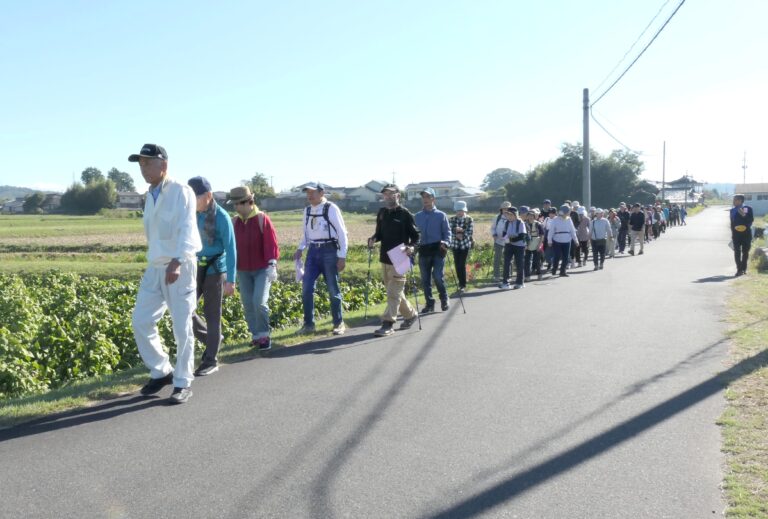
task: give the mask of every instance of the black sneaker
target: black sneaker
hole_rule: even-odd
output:
[[[190,388],[183,388],[175,387],[169,399],[169,404],[181,404],[186,403],[193,394]]]
[[[161,390],[165,386],[173,383],[173,374],[172,372],[167,375],[163,377],[159,378],[151,378],[140,390],[141,395],[151,395],[155,394]]]
[[[645,253],[641,250],[638,254],[638,255],[642,255]]]
[[[415,314],[413,317],[409,318],[404,318],[399,328],[399,330],[406,330],[412,327],[412,326],[417,320],[418,318]]]
[[[434,312],[434,305],[428,305],[424,307],[423,307],[420,313],[423,315],[424,314],[428,314]]]
[[[209,363],[202,363],[194,373],[195,376],[198,377],[206,376],[216,372],[220,369],[217,364]]]
[[[447,300],[441,300],[441,310],[443,311],[447,311],[450,307],[450,306]]]
[[[267,336],[258,339],[254,339],[252,343],[254,347],[257,347],[259,352],[269,351],[271,348],[271,338]]]
[[[394,323],[389,321],[383,321],[381,327],[374,331],[374,336],[378,337],[382,337],[394,334],[394,329],[393,327]]]

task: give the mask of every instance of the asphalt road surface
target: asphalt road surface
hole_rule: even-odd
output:
[[[723,513],[721,437],[716,422],[725,405],[718,373],[728,369],[722,318],[733,270],[725,208],[711,208],[645,246],[645,255],[608,260],[604,270],[576,269],[569,278],[541,280],[516,291],[478,290],[465,295],[466,315],[454,298],[452,309],[422,318],[422,328],[373,339],[373,327],[353,329],[346,335],[275,351],[272,355],[223,366],[217,374],[193,382],[194,397],[184,406],[167,406],[168,388],[157,398],[127,397],[0,432],[0,518],[146,518],[150,517],[421,518],[468,517],[553,518],[717,518]]]

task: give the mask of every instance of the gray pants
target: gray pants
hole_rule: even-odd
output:
[[[501,280],[503,263],[504,253],[504,245],[500,245],[494,242],[493,270],[493,278],[495,282]]]
[[[193,332],[196,339],[205,345],[205,350],[202,357],[202,364],[216,364],[221,341],[221,326],[223,287],[226,275],[222,273],[213,273],[209,275],[204,275],[204,269],[200,269],[197,279],[197,300],[203,297],[204,320],[195,311],[192,315]]]

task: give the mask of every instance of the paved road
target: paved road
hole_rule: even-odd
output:
[[[132,517],[442,518],[447,517],[592,518],[717,518],[722,513],[720,433],[715,423],[723,408],[722,386],[713,376],[727,367],[721,316],[733,269],[728,242],[727,212],[711,208],[647,247],[645,255],[610,260],[602,272],[581,269],[569,278],[533,282],[521,291],[480,290],[467,295],[465,315],[459,305],[423,319],[423,328],[380,339],[370,337],[371,328],[222,367],[220,373],[194,382],[195,395],[188,405],[168,407],[163,400],[126,397],[80,412],[0,432],[0,517]]]

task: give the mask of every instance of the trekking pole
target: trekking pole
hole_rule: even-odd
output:
[[[457,292],[462,308],[464,314],[466,314],[466,310],[463,301],[462,293],[460,289],[459,291],[458,281],[457,277],[453,270],[455,269],[455,261],[452,261],[453,265],[452,269],[449,265],[449,270],[454,281],[455,287],[456,285]]]
[[[421,332],[422,328],[420,317],[420,313],[418,305],[418,289],[416,280],[415,275],[415,260],[412,254],[410,258],[411,264],[411,281],[415,303],[415,308],[417,316],[418,326]]]
[[[368,264],[367,277],[365,291],[365,306],[364,319],[367,319],[367,312],[369,304],[369,291],[371,278],[371,274],[372,252],[373,248],[368,246]]]

